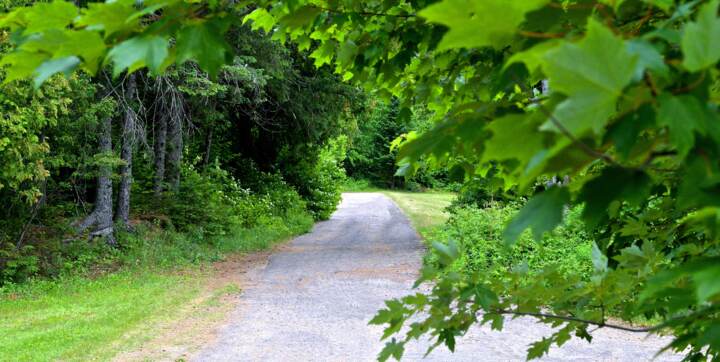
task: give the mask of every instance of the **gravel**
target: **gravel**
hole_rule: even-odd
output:
[[[208,346],[193,359],[199,361],[373,361],[384,344],[380,339],[383,328],[366,324],[383,305],[385,300],[409,294],[421,264],[423,249],[419,236],[396,205],[384,195],[375,193],[346,193],[337,211],[330,220],[318,223],[311,233],[300,236],[271,256],[267,264],[251,271],[249,277],[253,282],[244,286],[240,303],[214,344]],[[425,359],[429,361],[524,361],[528,344],[551,333],[551,329],[527,317],[507,321],[503,332],[491,331],[485,327],[474,328],[458,341],[454,355],[441,346]],[[668,343],[668,339],[614,330],[602,329],[593,333],[593,344],[573,339],[560,348],[553,348],[545,361],[649,361],[660,348]],[[403,361],[421,360],[429,343],[425,341],[408,345]],[[654,359],[658,361],[680,361],[680,356],[664,354]]]

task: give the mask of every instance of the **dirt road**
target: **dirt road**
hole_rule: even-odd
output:
[[[345,193],[340,207],[330,220],[317,224],[312,233],[299,237],[270,257],[268,264],[251,271],[247,278],[254,282],[244,286],[241,301],[228,324],[221,331],[217,341],[203,350],[193,360],[203,361],[373,361],[382,347],[380,340],[381,328],[366,324],[387,299],[408,294],[421,264],[423,250],[418,236],[397,206],[385,195],[372,193]],[[433,361],[523,361],[528,344],[548,334],[551,330],[527,317],[506,322],[506,329],[500,333],[477,327],[458,342],[455,355],[439,348],[426,359]],[[668,341],[657,338],[611,330],[599,330],[593,334],[594,344],[573,340],[559,349],[555,347],[545,361],[650,361],[657,350]],[[427,343],[409,345],[404,360],[413,361],[422,359]],[[662,355],[657,360],[679,360],[678,356]]]

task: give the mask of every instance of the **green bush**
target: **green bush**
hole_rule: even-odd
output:
[[[513,203],[504,205],[496,202],[490,202],[482,208],[471,206],[453,208],[451,217],[445,225],[431,234],[432,239],[445,241],[451,239],[457,241],[460,251],[460,256],[453,265],[453,270],[467,273],[480,272],[500,274],[513,268],[527,266],[531,275],[548,266],[557,266],[561,273],[571,273],[587,277],[592,274],[591,250],[592,244],[582,225],[579,209],[569,210],[565,223],[552,233],[548,233],[539,241],[533,239],[529,232],[524,233],[516,244],[510,248],[505,246],[502,239],[502,233],[506,224],[518,210],[520,205]],[[427,262],[435,263],[435,257],[431,254]]]
[[[341,197],[341,189],[346,177],[342,162],[345,159],[347,138],[341,137],[330,141],[326,146],[322,148],[308,183],[310,192],[308,203],[309,208],[316,218],[321,220],[328,219],[336,209]]]
[[[307,157],[298,159],[298,155],[286,153],[283,158],[287,175],[302,197],[306,200],[308,209],[316,220],[327,220],[336,209],[341,197],[342,188],[346,181],[346,176],[343,161],[346,156],[346,149],[347,139],[345,135],[331,140],[324,146],[317,151],[317,156],[314,160]]]
[[[262,173],[256,170],[253,176],[261,187],[256,191],[244,188],[228,172],[213,164],[201,173],[189,165],[183,169],[183,181],[177,193],[169,197],[167,212],[170,221],[177,230],[185,232],[192,231],[211,237],[223,236],[239,228],[250,228],[275,222],[274,218],[287,219],[289,215],[308,215],[306,203],[297,192],[277,175]]]

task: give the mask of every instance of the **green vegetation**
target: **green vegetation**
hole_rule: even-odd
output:
[[[120,349],[137,347],[138,342],[151,333],[157,323],[177,315],[178,306],[188,302],[198,294],[203,278],[195,275],[160,274],[156,271],[127,271],[103,276],[97,279],[70,278],[57,281],[35,282],[24,287],[18,294],[12,293],[4,295],[0,302],[0,327],[4,332],[0,337],[0,360],[42,361],[53,360],[106,360],[112,358]]]
[[[424,236],[429,232],[445,222],[449,216],[447,209],[451,204],[456,195],[445,192],[426,192],[422,193],[412,192],[384,191],[383,193],[392,198],[409,218],[417,231]]]
[[[196,298],[212,275],[202,272],[209,264],[234,254],[266,249],[275,242],[309,231],[315,221],[327,218],[336,207],[344,179],[343,159],[354,115],[346,110],[362,93],[326,70],[317,70],[302,52],[240,25],[227,33],[227,58],[209,75],[193,64],[176,65],[155,76],[147,72],[113,74],[112,67],[98,63],[64,77],[54,76],[37,83],[15,77],[7,67],[0,74],[0,205],[0,340],[0,360],[106,360],[152,335],[155,323],[174,318]],[[0,6],[10,12],[29,4],[62,18],[77,11],[77,6],[55,2],[5,1]],[[57,36],[85,47],[101,44],[104,39],[89,32],[56,32]],[[1,16],[0,57],[13,58],[13,42],[6,31],[8,17]],[[133,11],[135,5],[125,2],[111,12],[111,18]],[[176,40],[193,38],[197,33],[189,32]],[[102,55],[92,50],[83,59]],[[31,40],[42,47],[47,38]],[[103,28],[109,38],[113,25]],[[125,58],[122,62],[132,65],[136,60]]]
[[[517,212],[519,207],[515,202],[505,205],[501,203],[490,203],[481,208],[473,206],[456,207],[452,209],[452,215],[447,223],[433,232],[431,240],[452,240],[456,242],[458,250],[458,256],[448,267],[447,271],[454,271],[469,275],[479,273],[501,278],[514,268],[524,268],[528,278],[533,278],[543,271],[553,268],[563,275],[577,275],[583,280],[587,280],[592,276],[593,268],[591,253],[593,243],[585,231],[580,218],[581,209],[570,210],[563,224],[551,233],[547,233],[539,240],[534,239],[528,231],[520,236],[520,241],[511,247],[506,247],[502,241],[504,228]],[[436,267],[440,266],[439,254],[430,251],[426,262]]]
[[[357,179],[348,177],[344,183],[342,187],[342,192],[377,192],[382,190],[382,189],[372,185],[371,181],[364,179]]]
[[[235,229],[223,236],[214,238],[212,243],[194,241],[192,234],[151,230],[139,230],[133,235],[122,235],[120,239],[125,248],[122,252],[111,249],[101,243],[96,246],[95,254],[86,253],[75,261],[67,275],[52,280],[38,279],[19,284],[10,284],[0,288],[0,327],[4,332],[0,337],[0,360],[109,360],[119,352],[137,348],[141,342],[156,334],[158,324],[182,317],[183,307],[195,299],[214,275],[205,268],[208,262],[221,260],[230,253],[249,252],[265,249],[277,242],[306,231],[312,226],[312,219],[306,214],[288,214],[285,223],[278,219],[247,229]],[[237,286],[229,286],[213,294],[237,290]]]
[[[435,241],[437,263],[424,268],[421,280],[432,283],[432,291],[392,302],[372,322],[386,326],[385,338],[393,337],[378,358],[401,358],[407,342],[428,335],[449,348],[475,323],[489,323],[501,330],[504,315],[533,315],[556,331],[530,347],[527,357],[538,358],[574,337],[591,341],[591,328],[627,328],[608,322],[606,310],[625,322],[644,317],[659,324],[635,331],[673,334],[674,340],[667,348],[683,353],[692,361],[717,359],[720,354],[720,161],[720,0],[478,0],[324,1],[320,0],[224,2],[220,1],[118,1],[81,4],[58,0],[48,3],[3,3],[9,12],[0,19],[3,30],[4,115],[0,122],[0,189],[3,205],[0,257],[5,280],[18,280],[58,263],[48,262],[68,253],[32,240],[64,240],[63,220],[89,214],[81,226],[93,226],[91,233],[113,244],[112,184],[118,183],[118,223],[127,225],[131,176],[136,171],[140,193],[152,190],[169,197],[177,190],[182,161],[202,169],[215,159],[242,184],[247,158],[264,174],[279,174],[305,201],[315,217],[325,216],[339,185],[326,192],[320,150],[358,125],[357,109],[369,108],[361,90],[339,83],[340,78],[369,90],[388,107],[386,116],[364,121],[351,163],[369,169],[350,176],[388,180],[386,142],[400,131],[389,152],[399,160],[398,174],[411,179],[424,172],[439,172],[448,180],[461,180],[481,193],[462,199],[519,202],[517,212],[502,231],[502,247],[495,236],[460,245],[454,240]],[[161,157],[137,152],[133,136],[140,105],[161,107],[155,114],[176,116],[166,123],[168,174],[151,188],[149,180],[160,174]],[[448,273],[474,245],[487,242],[487,250],[519,250],[501,258],[499,273]],[[562,238],[562,245],[576,246],[562,255],[579,256],[589,239],[592,268],[589,279],[580,258],[573,274],[544,262],[562,254],[539,252],[547,238]],[[202,137],[186,139],[177,129],[188,108]],[[404,131],[394,126],[395,119],[407,120],[420,113],[430,127]],[[579,216],[587,236],[573,238],[558,227],[574,229]],[[504,220],[505,211],[473,210],[491,220]],[[137,78],[155,86],[137,91]],[[322,187],[319,199],[305,181]],[[121,83],[124,93],[105,97]],[[162,117],[156,117],[153,129],[163,130]],[[46,196],[54,196],[55,209],[47,207]],[[118,158],[113,152],[112,143],[121,144]],[[223,234],[223,228],[209,228],[214,235]],[[81,209],[90,200],[95,211]],[[261,186],[251,190],[264,196]]]

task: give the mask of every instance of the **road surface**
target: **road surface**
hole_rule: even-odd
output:
[[[397,206],[385,195],[374,193],[348,193],[330,220],[318,223],[311,233],[299,237],[270,257],[268,263],[251,271],[248,277],[254,282],[244,286],[240,304],[214,343],[198,353],[192,360],[199,361],[373,361],[384,344],[378,340],[383,328],[366,324],[388,299],[409,294],[420,267],[423,250],[419,237]],[[524,361],[528,344],[550,333],[550,329],[529,318],[507,321],[504,332],[491,331],[485,327],[474,328],[458,342],[455,354],[440,347],[424,360],[431,361]],[[560,348],[553,348],[545,361],[649,361],[667,341],[655,337],[604,329],[593,333],[595,343],[589,344],[575,338]],[[403,361],[421,360],[428,343],[416,343],[408,346]],[[680,360],[676,355],[662,355],[655,360],[661,361]]]

